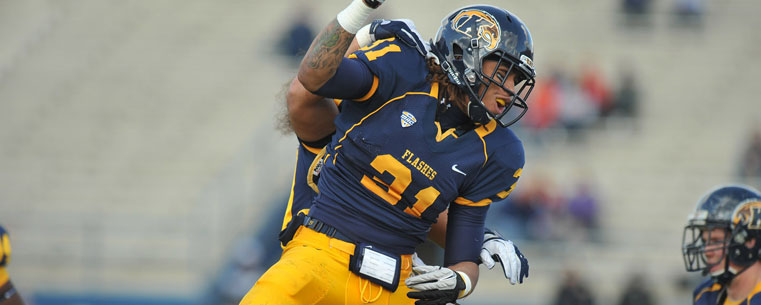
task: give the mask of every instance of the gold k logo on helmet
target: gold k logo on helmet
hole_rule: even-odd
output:
[[[495,49],[501,40],[501,30],[497,21],[491,14],[480,10],[465,10],[456,15],[452,21],[452,29],[467,36],[479,40],[478,45],[484,47],[489,50]],[[476,30],[477,36],[471,35],[474,29]]]
[[[746,225],[748,229],[761,229],[761,202],[755,201],[749,201],[739,205],[735,210],[733,214],[733,223],[736,225],[741,224]]]

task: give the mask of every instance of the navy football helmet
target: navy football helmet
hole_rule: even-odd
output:
[[[729,283],[736,275],[761,258],[761,193],[751,187],[743,185],[729,185],[719,187],[704,195],[698,202],[695,210],[688,218],[688,222],[684,230],[682,252],[687,271],[702,271],[704,276],[709,274],[722,284]],[[724,231],[723,238],[711,238],[712,232],[716,232],[716,228]],[[710,273],[711,268],[723,262],[723,268]],[[712,252],[711,260],[707,257],[706,252]],[[738,271],[734,266],[740,267]]]
[[[504,9],[487,5],[476,5],[461,8],[445,17],[432,43],[432,51],[437,57],[442,68],[447,73],[449,80],[467,93],[470,99],[467,108],[468,116],[476,123],[485,124],[495,118],[501,126],[506,127],[518,121],[528,109],[526,101],[535,83],[534,57],[532,37],[526,25],[516,16]],[[501,87],[512,96],[511,101],[505,103],[505,109],[499,114],[495,116],[488,111],[482,102],[486,89],[482,94],[478,92],[481,85],[489,86],[494,85]],[[487,76],[483,70],[483,63],[486,58],[496,60],[499,66],[505,64],[509,69],[508,73],[516,73],[514,92],[505,87],[505,79],[496,78],[496,71]]]

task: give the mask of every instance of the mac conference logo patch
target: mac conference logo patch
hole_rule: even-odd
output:
[[[411,126],[416,123],[416,119],[414,115],[406,111],[403,111],[401,117],[401,126],[405,128]]]

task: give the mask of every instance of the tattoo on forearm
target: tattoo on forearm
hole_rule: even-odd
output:
[[[350,45],[353,38],[352,34],[346,31],[334,20],[319,34],[312,46],[304,61],[309,68],[316,70],[322,70],[321,73],[328,73],[332,74],[336,70],[342,59],[344,54]]]

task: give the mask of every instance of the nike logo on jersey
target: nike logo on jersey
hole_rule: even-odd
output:
[[[401,126],[405,128],[411,126],[416,123],[416,119],[414,115],[406,111],[403,111],[401,117]]]
[[[463,172],[457,168],[457,164],[453,164],[455,165],[452,165],[451,169],[456,172],[465,176],[466,176],[468,175],[464,172]]]

